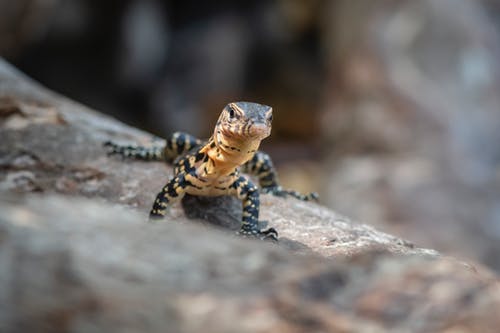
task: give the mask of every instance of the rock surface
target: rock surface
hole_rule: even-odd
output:
[[[185,217],[202,217],[225,230],[235,229],[240,213],[239,203],[229,198],[204,199],[188,198],[180,205],[173,206],[164,223],[146,224],[146,214],[156,193],[171,172],[165,164],[126,161],[106,156],[101,143],[109,139],[153,145],[156,139],[46,90],[21,75],[4,62],[0,63],[0,331],[12,332],[357,332],[494,332],[500,325],[500,290],[497,277],[486,269],[441,256],[432,250],[418,248],[409,242],[354,222],[316,204],[262,196],[262,218],[279,231],[281,239],[278,245],[244,239],[220,231],[201,220],[193,220]]]
[[[367,221],[396,235],[403,235],[424,246],[455,255],[473,258],[500,272],[500,188],[498,143],[500,139],[500,95],[490,93],[500,89],[500,39],[499,2],[487,0],[424,0],[420,1],[402,0],[395,7],[392,0],[375,0],[364,6],[348,0],[340,0],[331,6],[325,28],[327,45],[332,45],[326,58],[333,59],[329,70],[330,84],[326,89],[323,122],[324,165],[322,169],[329,177],[323,183],[323,202],[358,220]]]

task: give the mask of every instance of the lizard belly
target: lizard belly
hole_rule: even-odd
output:
[[[229,194],[230,186],[233,182],[234,178],[229,176],[215,177],[206,177],[194,175],[189,175],[185,178],[193,185],[186,188],[186,192],[192,195],[203,196],[220,196]]]

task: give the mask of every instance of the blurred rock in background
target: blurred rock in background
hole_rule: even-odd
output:
[[[500,6],[496,1],[450,0],[435,1],[381,0],[367,2],[282,0],[242,2],[224,1],[178,1],[132,0],[99,2],[87,0],[0,0],[0,53],[18,67],[51,88],[100,110],[162,136],[176,130],[184,130],[200,136],[209,136],[213,121],[227,101],[247,99],[272,105],[276,112],[272,138],[263,145],[277,160],[283,182],[304,191],[320,189],[326,204],[352,217],[376,224],[425,246],[481,260],[500,271],[500,228],[500,98],[497,93],[500,87]]]
[[[411,235],[414,240],[465,256],[478,257],[499,270],[500,210],[500,150],[498,144],[500,140],[500,69],[499,6],[492,3],[463,0],[430,1],[378,1],[355,5],[348,1],[338,1],[330,9],[327,32],[328,58],[330,62],[328,90],[322,119],[324,139],[332,149],[327,152],[326,173],[330,182],[325,189],[329,203],[349,215],[371,223],[388,224],[400,234]]]

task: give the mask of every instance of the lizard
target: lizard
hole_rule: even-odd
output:
[[[169,205],[179,200],[186,194],[198,196],[212,196],[233,195],[242,201],[243,211],[239,234],[248,237],[277,240],[279,235],[274,228],[260,230],[258,226],[259,210],[259,192],[267,193],[284,197],[289,196],[306,201],[319,199],[317,193],[301,194],[293,190],[284,189],[279,185],[276,170],[269,155],[258,149],[262,140],[270,135],[272,125],[273,111],[271,106],[248,102],[231,102],[224,107],[216,123],[212,136],[206,142],[184,132],[176,132],[166,139],[164,145],[149,147],[133,145],[122,145],[109,141],[104,143],[110,155],[116,154],[124,157],[150,161],[165,161],[174,165],[174,174],[157,195],[150,212],[150,219],[154,220],[163,218]],[[260,190],[250,179],[241,173],[253,174],[258,180]]]

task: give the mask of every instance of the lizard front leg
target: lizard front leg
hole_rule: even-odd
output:
[[[177,175],[168,182],[157,195],[152,208],[149,216],[150,220],[154,220],[163,218],[170,203],[180,200],[185,194],[186,192],[187,183],[183,175]]]
[[[273,227],[265,230],[261,230],[258,228],[259,208],[260,204],[258,188],[245,177],[239,176],[230,186],[230,194],[234,194],[242,201],[243,207],[242,222],[239,234],[245,236],[250,236],[262,239],[269,239],[277,241],[278,237],[278,233]]]

